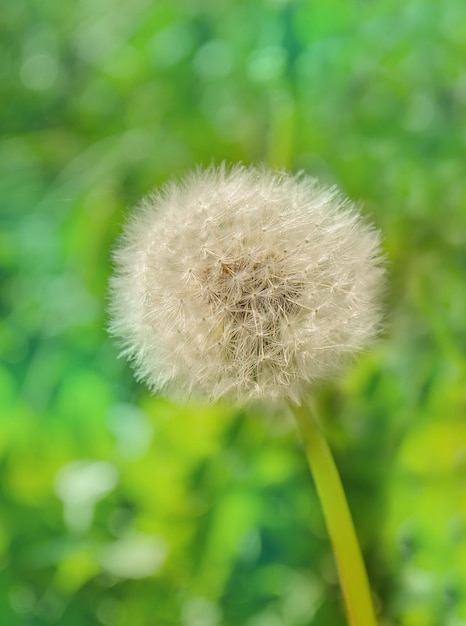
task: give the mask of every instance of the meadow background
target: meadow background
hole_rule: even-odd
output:
[[[135,379],[106,333],[106,284],[111,269],[110,250],[128,211],[149,189],[200,164],[225,161],[259,162],[306,172],[343,189],[383,231],[389,266],[386,331],[378,344],[359,359],[335,385],[318,388],[316,396],[347,492],[365,555],[382,626],[466,626],[466,173],[466,7],[463,1],[225,0],[76,0],[14,0],[1,5],[0,293],[0,624],[7,626],[339,626],[345,625],[333,559],[312,481],[292,422],[286,413],[174,404],[149,394]]]

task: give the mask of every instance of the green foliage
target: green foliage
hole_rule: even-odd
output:
[[[387,331],[377,347],[361,358],[336,386],[318,389],[317,397],[356,520],[383,626],[464,626],[466,622],[466,373],[465,348],[466,190],[464,172],[466,83],[464,70],[466,10],[461,0],[363,3],[338,0],[132,1],[88,0],[72,3],[22,0],[3,4],[0,25],[2,142],[1,146],[0,321],[0,623],[10,626],[82,625],[128,626],[323,626],[344,624],[336,575],[319,505],[290,418],[281,410],[254,409],[240,414],[226,407],[178,406],[147,396],[106,336],[105,296],[111,246],[129,207],[156,184],[212,160],[255,162],[304,170],[358,198],[384,233],[391,281],[387,292]]]

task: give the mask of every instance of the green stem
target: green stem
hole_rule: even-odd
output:
[[[320,427],[307,408],[290,403],[290,407],[296,419],[304,445],[307,458],[316,486],[323,510],[328,530],[333,545],[350,626],[376,626],[375,618],[367,575],[342,484],[330,450]]]

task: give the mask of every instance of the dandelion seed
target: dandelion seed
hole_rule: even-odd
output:
[[[132,361],[138,377],[146,381],[152,390],[183,394],[200,394],[212,400],[226,397],[242,402],[257,398],[271,399],[286,398],[298,404],[312,382],[333,375],[377,334],[380,320],[379,297],[383,274],[378,231],[362,219],[354,205],[334,188],[322,188],[315,179],[252,167],[222,165],[190,174],[178,184],[171,183],[145,198],[130,218],[114,252],[115,272],[111,280],[111,332],[122,341],[124,354]]]

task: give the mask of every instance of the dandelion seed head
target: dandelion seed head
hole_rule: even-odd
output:
[[[193,172],[178,183],[171,183],[145,198],[131,216],[114,251],[115,270],[110,287],[111,332],[122,341],[123,352],[132,362],[138,377],[146,382],[152,390],[184,395],[199,394],[213,400],[224,397],[240,401],[286,398],[299,404],[310,383],[335,374],[378,333],[380,322],[379,296],[384,272],[381,260],[379,231],[362,219],[354,205],[334,188],[322,188],[315,179],[252,167],[223,165]]]

